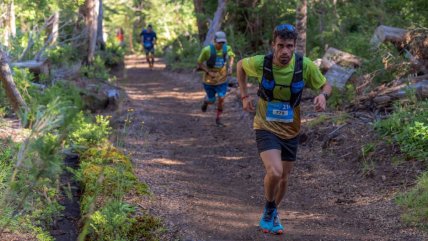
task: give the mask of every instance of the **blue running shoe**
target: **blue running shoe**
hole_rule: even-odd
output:
[[[284,228],[281,223],[278,213],[276,211],[276,215],[274,216],[272,230],[271,228],[271,232],[275,234],[279,234],[279,235],[284,233]]]
[[[259,224],[262,231],[265,233],[271,232],[274,222],[274,217],[278,216],[277,215],[277,210],[276,208],[272,209],[269,209],[265,208]]]

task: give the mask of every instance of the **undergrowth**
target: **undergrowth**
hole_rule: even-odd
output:
[[[397,143],[401,151],[410,159],[426,163],[428,160],[428,101],[414,101],[407,104],[397,104],[395,107],[395,112],[388,118],[375,123],[375,129],[385,138],[391,142]],[[416,186],[409,191],[398,196],[396,202],[403,207],[405,212],[402,216],[403,220],[407,223],[428,230],[428,171],[426,171],[418,178]]]
[[[14,143],[9,140],[0,140],[0,234],[6,230],[23,234],[28,234],[40,240],[54,240],[49,232],[56,220],[60,218],[64,209],[59,203],[62,185],[59,178],[65,168],[63,162],[65,149],[82,155],[80,169],[74,171],[76,178],[80,181],[84,191],[81,202],[84,219],[80,240],[158,240],[158,234],[163,230],[160,220],[146,214],[125,200],[127,194],[144,195],[148,194],[148,187],[139,181],[134,173],[131,161],[122,152],[111,145],[108,140],[111,130],[108,116],[92,116],[83,110],[82,92],[67,81],[59,81],[45,89],[40,89],[31,84],[35,77],[29,71],[15,68],[13,73],[14,80],[30,111],[20,114],[23,125],[29,128],[29,135],[20,143]],[[93,65],[82,69],[82,75],[104,81],[109,78],[104,59],[97,57]],[[70,48],[54,48],[48,53],[51,58],[65,64],[73,61],[73,56],[62,58],[61,54],[70,55]],[[3,89],[0,88],[0,114],[4,116],[12,113]],[[123,60],[123,55],[116,59],[113,55],[123,50],[113,49],[109,64]]]

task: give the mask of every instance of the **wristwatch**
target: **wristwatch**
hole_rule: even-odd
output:
[[[323,95],[324,95],[325,99],[327,100],[329,97],[329,95],[325,92],[320,93]]]

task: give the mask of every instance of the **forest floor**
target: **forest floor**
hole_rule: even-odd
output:
[[[256,149],[251,114],[243,114],[236,91],[232,89],[226,97],[224,120],[226,127],[217,127],[214,122],[215,109],[212,105],[205,114],[199,109],[204,96],[199,74],[169,72],[162,62],[157,62],[154,69],[150,70],[143,56],[127,56],[124,70],[118,74],[118,84],[125,92],[125,100],[112,119],[113,126],[119,129],[117,142],[132,156],[138,176],[151,187],[152,196],[142,199],[135,197],[128,198],[163,219],[168,229],[162,240],[222,241],[277,240],[398,240],[417,241],[428,240],[428,235],[405,225],[400,221],[401,209],[393,203],[398,193],[413,185],[421,169],[419,164],[411,162],[390,162],[397,153],[382,149],[382,143],[378,142],[370,124],[370,113],[363,113],[358,116],[331,111],[324,114],[324,120],[314,125],[321,114],[314,112],[311,100],[302,102],[303,126],[306,139],[299,147],[298,156],[291,178],[288,191],[279,209],[280,216],[285,227],[285,234],[280,236],[260,233],[258,223],[264,205],[263,188],[264,169]],[[362,147],[373,142],[377,148],[370,161],[363,164],[361,154]],[[335,137],[326,141],[325,137],[336,129]],[[345,125],[339,124],[338,119],[344,119]],[[131,125],[125,124],[128,119]]]

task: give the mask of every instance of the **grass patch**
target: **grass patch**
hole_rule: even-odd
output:
[[[419,227],[427,231],[428,231],[428,172],[424,172],[418,179],[416,186],[406,193],[400,195],[396,198],[396,202],[405,209],[404,215],[402,213],[402,218],[405,222],[414,226]]]
[[[343,112],[337,112],[339,113],[335,113],[335,115],[328,115],[323,113],[321,114],[317,117],[311,120],[307,123],[308,127],[313,128],[319,126],[323,124],[328,124],[341,125],[346,123],[351,117],[349,113]]]

